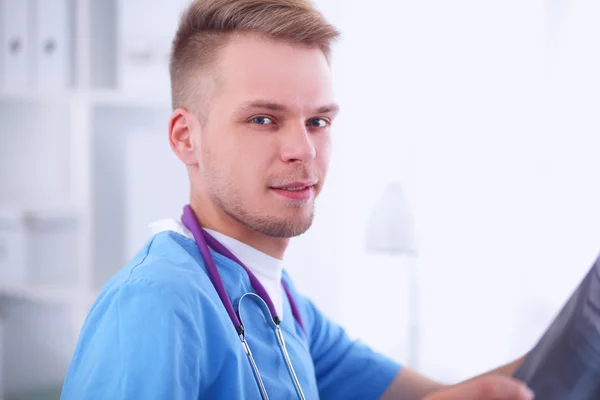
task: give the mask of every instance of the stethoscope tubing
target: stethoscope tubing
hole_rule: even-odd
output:
[[[277,339],[279,347],[299,399],[306,400],[290,358],[280,325],[280,319],[276,313],[274,305],[268,294],[260,282],[244,265],[240,260],[221,244],[200,227],[191,207],[187,204],[184,208],[182,221],[193,236],[211,281],[235,328],[251,366],[252,370],[263,400],[269,399],[266,389],[250,347],[246,339],[246,333],[242,319],[241,306],[242,300],[247,297],[253,298],[262,310]],[[227,294],[214,260],[210,252],[209,245],[215,251],[240,265],[248,273],[252,287],[258,293],[247,293],[240,298],[238,306],[239,315],[235,310]],[[283,284],[284,289],[289,300],[293,316],[304,331],[304,327],[297,306],[287,286]]]

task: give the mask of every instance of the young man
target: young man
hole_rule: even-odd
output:
[[[191,203],[182,220],[162,221],[153,226],[155,235],[133,260],[107,283],[88,315],[63,388],[63,400],[101,399],[122,400],[145,399],[260,399],[262,389],[273,399],[304,398],[309,399],[531,399],[531,395],[524,386],[508,377],[519,362],[459,385],[446,388],[349,339],[343,330],[324,317],[311,302],[298,293],[281,265],[289,239],[306,231],[312,223],[314,203],[325,182],[331,150],[330,128],[338,110],[333,97],[329,62],[331,45],[339,33],[305,0],[197,0],[184,14],[173,45],[171,72],[174,111],[169,124],[169,141],[176,155],[187,166],[191,188]],[[201,256],[203,240],[213,244],[208,258]],[[286,340],[283,348],[279,334]]]

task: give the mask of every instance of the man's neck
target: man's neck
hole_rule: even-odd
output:
[[[201,226],[204,228],[210,229],[230,237],[248,245],[270,256],[282,260],[290,239],[284,238],[279,238],[268,236],[256,231],[232,218],[216,208],[212,203],[198,199],[192,199],[191,206]]]

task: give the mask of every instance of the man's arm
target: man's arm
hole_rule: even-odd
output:
[[[390,386],[382,396],[382,400],[420,400],[433,393],[459,385],[446,385],[432,380],[408,368],[402,368]],[[487,383],[486,377],[497,375],[507,377],[512,376],[516,370],[524,360],[525,356],[514,361],[464,382],[462,384],[479,381]]]
[[[383,394],[401,370],[400,364],[376,352],[366,345],[349,337],[343,328],[326,318],[308,298],[295,294],[304,319],[311,357],[314,365],[316,381],[320,399],[369,400],[380,399]],[[291,283],[289,287],[294,295],[294,287]]]

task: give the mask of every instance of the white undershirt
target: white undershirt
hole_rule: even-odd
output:
[[[283,260],[278,259],[268,255],[248,245],[230,237],[215,231],[209,229],[205,229],[208,233],[216,239],[237,257],[256,277],[264,287],[273,302],[280,319],[283,319],[283,292],[281,283],[283,267]],[[153,234],[168,230],[176,232],[194,240],[192,233],[180,221],[172,219],[166,219],[152,223],[149,226]]]

